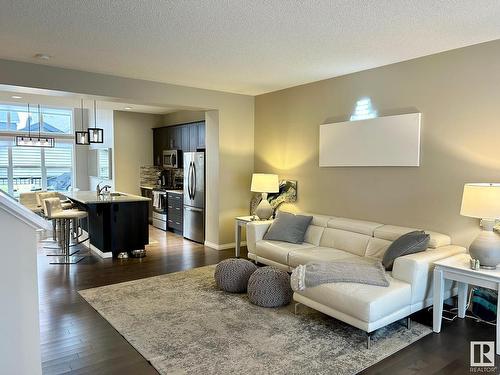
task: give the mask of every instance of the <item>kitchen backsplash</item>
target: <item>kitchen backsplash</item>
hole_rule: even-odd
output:
[[[158,174],[159,174],[161,170],[162,169],[156,166],[141,166],[140,169],[140,185],[143,186],[149,186],[153,187],[157,185],[158,181]]]

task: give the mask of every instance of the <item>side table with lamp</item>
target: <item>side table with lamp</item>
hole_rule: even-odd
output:
[[[251,191],[254,192],[262,193],[262,199],[255,211],[254,215],[250,216],[240,216],[235,218],[235,256],[240,257],[241,239],[241,229],[249,222],[257,220],[268,220],[273,214],[273,209],[267,199],[267,193],[275,193],[279,192],[279,182],[278,175],[274,174],[254,173],[252,176]]]
[[[464,186],[460,215],[481,219],[482,230],[469,247],[469,254],[461,254],[435,262],[433,288],[433,332],[440,333],[443,308],[443,289],[445,280],[458,281],[458,317],[463,319],[466,315],[468,290],[470,285],[500,291],[500,270],[497,270],[497,266],[500,262],[500,235],[495,228],[496,221],[500,216],[500,183],[471,183]],[[500,354],[500,299],[497,299],[496,338],[496,354]]]
[[[474,286],[491,289],[496,291],[500,291],[500,270],[494,270],[481,268],[477,270],[472,269],[469,254],[460,254],[434,262],[433,280],[433,331],[439,333],[441,329],[442,316],[443,310],[443,291],[445,280],[449,280],[458,282],[458,318],[466,318],[469,285]],[[499,301],[497,298],[496,337],[496,354],[500,354],[500,308]]]

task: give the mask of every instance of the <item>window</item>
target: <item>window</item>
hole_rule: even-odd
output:
[[[49,108],[42,107],[42,126],[41,133],[49,134],[56,139],[55,148],[15,147],[14,135],[25,134],[29,129],[33,132],[38,133],[39,120],[36,106],[31,108],[31,113],[29,117],[26,106],[0,104],[0,188],[12,195],[17,197],[20,193],[39,190],[68,190],[73,184],[73,122],[71,109]]]
[[[72,140],[57,140],[54,148],[16,147],[15,143],[12,139],[5,137],[0,137],[0,188],[8,193],[17,197],[20,193],[39,190],[67,190],[72,186],[73,146]]]
[[[7,146],[9,142],[4,141],[0,140],[0,189],[1,189],[7,192],[9,191],[8,183],[9,161],[9,151]]]
[[[40,124],[38,116],[38,110],[37,106],[31,106],[29,116],[27,110],[27,105],[16,105],[0,104],[0,131],[21,132],[27,132],[29,131],[38,133]],[[50,108],[41,106],[42,124],[39,132],[46,134],[72,134],[72,109]]]
[[[98,149],[98,175],[100,178],[107,179],[111,179],[110,168],[110,151],[107,149]]]
[[[56,144],[56,148],[50,148],[44,149],[45,157],[45,164],[47,179],[47,190],[67,190],[72,184],[72,165],[73,143],[69,142],[65,143],[60,142]]]
[[[65,109],[42,108],[42,119],[43,123],[42,132],[49,133],[57,133],[72,134],[72,111]]]
[[[41,159],[42,149],[35,147],[17,147],[11,147],[12,159],[11,166],[12,164],[12,175],[13,193],[17,194],[42,189],[42,170]]]

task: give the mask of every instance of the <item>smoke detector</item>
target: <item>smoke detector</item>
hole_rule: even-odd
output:
[[[41,53],[38,53],[34,55],[35,60],[36,59],[48,61],[51,57],[50,55]]]

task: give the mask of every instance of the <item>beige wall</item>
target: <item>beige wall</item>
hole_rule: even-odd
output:
[[[192,122],[203,121],[205,120],[205,111],[190,111],[182,110],[184,111],[179,111],[166,114],[163,117],[162,124],[163,126],[168,125],[173,125]]]
[[[114,178],[116,190],[132,194],[140,195],[140,166],[153,165],[153,137],[152,128],[158,126],[162,121],[162,115],[118,111],[114,111],[114,157],[115,171]]]
[[[118,100],[128,103],[146,104],[164,106],[181,107],[187,109],[218,111],[218,115],[213,119],[218,122],[208,127],[207,136],[217,142],[213,147],[217,161],[215,166],[207,164],[207,172],[218,177],[217,184],[206,184],[207,195],[215,194],[219,197],[218,206],[210,206],[216,212],[207,212],[207,217],[218,216],[219,222],[217,226],[207,226],[206,240],[215,244],[226,244],[234,242],[234,217],[248,213],[248,202],[250,198],[249,186],[254,164],[253,152],[254,114],[254,97],[242,95],[127,78],[53,67],[42,65],[18,62],[0,59],[0,85],[16,86],[76,93],[98,97],[104,100]],[[217,136],[208,134],[208,132],[216,132]],[[218,189],[214,194],[213,189]]]
[[[259,172],[276,172],[282,177],[298,180],[298,208],[314,212],[432,229],[450,234],[457,243],[468,244],[478,229],[478,220],[459,216],[463,183],[468,182],[500,182],[500,176],[500,41],[482,44],[284,90],[256,97],[255,110],[255,170]],[[417,168],[388,167],[318,168],[318,150],[319,124],[347,120],[352,112],[357,99],[368,95],[381,115],[420,111],[422,115],[421,151],[421,166]]]
[[[205,168],[206,170],[205,182],[206,186],[205,193],[205,213],[206,233],[211,233],[216,231],[220,224],[220,219],[217,208],[220,207],[220,194],[217,193],[220,191],[220,182],[219,169],[214,167],[215,166],[220,165],[218,148],[219,142],[219,134],[218,130],[219,116],[219,112],[215,110],[213,111],[207,111],[205,120],[206,134]],[[223,244],[233,242],[231,241],[221,243]],[[209,238],[207,242],[212,242]]]
[[[89,147],[86,145],[75,145],[74,152],[74,184],[75,188],[82,190],[89,190],[89,185],[90,181],[88,171],[88,153]],[[82,122],[82,113],[80,108],[73,108],[73,116],[75,128],[75,131],[80,131],[89,127],[89,113],[88,109],[84,109],[83,114],[83,125]]]

